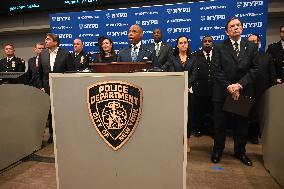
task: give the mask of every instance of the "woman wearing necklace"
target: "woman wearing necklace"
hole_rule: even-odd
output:
[[[104,37],[100,40],[99,45],[99,54],[97,56],[97,62],[103,63],[107,63],[116,62],[117,58],[117,56],[115,52],[113,47],[113,43],[111,39],[107,37]]]

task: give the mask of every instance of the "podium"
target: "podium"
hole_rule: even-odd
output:
[[[40,90],[33,87],[20,84],[6,84],[4,85],[0,85],[0,124],[1,131],[0,134],[0,170],[5,168],[12,164],[29,155],[35,151],[40,149],[42,144],[42,139],[47,120],[48,114],[50,107],[50,101],[49,96]]]
[[[147,69],[151,67],[152,63],[150,62],[134,62],[136,63],[130,62],[115,62],[111,63],[90,63],[91,68],[97,73],[126,73],[138,71],[143,69]]]
[[[187,72],[164,72],[158,73],[146,72],[138,73],[106,73],[62,74],[54,73],[50,74],[51,95],[54,130],[55,154],[57,189],[76,189],[80,188],[89,189],[108,189],[112,188],[121,189],[186,189],[187,140],[186,132],[187,118]],[[131,101],[131,95],[138,92],[124,86],[126,82],[141,89],[140,97],[134,97],[134,102],[139,102],[142,109],[139,121],[130,138],[118,149],[113,149],[101,135],[109,137],[106,132],[99,133],[98,129],[108,130],[106,123],[110,121],[110,117],[106,117],[108,111],[115,106],[102,108],[102,104],[109,99],[113,99],[116,95],[110,95],[112,91],[121,91],[117,94],[118,98],[123,98],[122,103],[125,109],[127,105],[123,102]],[[97,91],[109,92],[107,96],[105,92],[99,95],[89,96],[89,90],[96,86]],[[89,111],[89,102],[96,104],[95,108],[103,110],[102,114]],[[129,114],[134,115],[132,110],[117,115],[125,116]],[[108,83],[120,83],[118,87]],[[122,106],[114,108],[121,112]],[[107,121],[100,124],[101,119]],[[97,117],[93,121],[92,116]],[[125,92],[130,92],[127,96]]]
[[[284,109],[284,100],[283,102],[284,91],[283,84],[279,85],[276,85],[267,90],[264,97],[264,111],[263,115],[264,117],[262,121],[263,128],[262,135],[262,144],[263,154],[264,166],[283,188],[284,186],[284,165],[283,161],[284,157],[283,138],[284,134],[284,126],[283,128],[284,119],[283,115]]]
[[[25,84],[27,80],[26,76],[27,78],[26,72],[0,72],[0,84],[4,83],[5,84]]]

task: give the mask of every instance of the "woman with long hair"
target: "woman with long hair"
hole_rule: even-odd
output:
[[[117,56],[115,52],[113,47],[113,43],[111,39],[108,37],[102,37],[99,42],[99,52],[97,56],[97,61],[101,63],[106,63],[115,62],[117,60]]]

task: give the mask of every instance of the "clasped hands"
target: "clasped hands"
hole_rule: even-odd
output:
[[[232,84],[228,86],[227,89],[230,94],[231,92],[232,97],[234,100],[238,100],[239,99],[241,87],[240,84]]]

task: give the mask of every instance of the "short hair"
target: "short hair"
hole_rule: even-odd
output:
[[[213,37],[209,35],[205,35],[202,39],[201,41],[203,42],[205,38],[210,37],[212,40],[213,42]]]
[[[284,26],[284,25],[281,25],[280,28],[280,33],[281,31]]]
[[[46,45],[42,42],[38,42],[34,44],[36,45],[34,46],[36,49],[37,45],[44,45],[42,46]]]
[[[261,42],[261,39],[259,35],[254,33],[252,34],[248,37],[252,36],[256,36],[257,38],[257,42]]]
[[[3,49],[4,48],[7,46],[11,46],[14,50],[14,45],[10,43],[7,43],[3,45]]]
[[[231,17],[233,18],[230,18],[227,22],[225,26],[225,29],[227,32],[228,28],[228,24],[233,20],[239,20],[243,28],[243,22],[239,19],[241,18],[235,17]]]
[[[59,46],[60,42],[60,40],[58,36],[56,34],[52,33],[47,33],[46,36],[47,38],[47,36],[53,39],[53,41],[56,41],[58,46]]]
[[[84,42],[79,38],[74,38],[74,40],[72,41],[79,40],[80,40],[83,46],[84,44]]]

